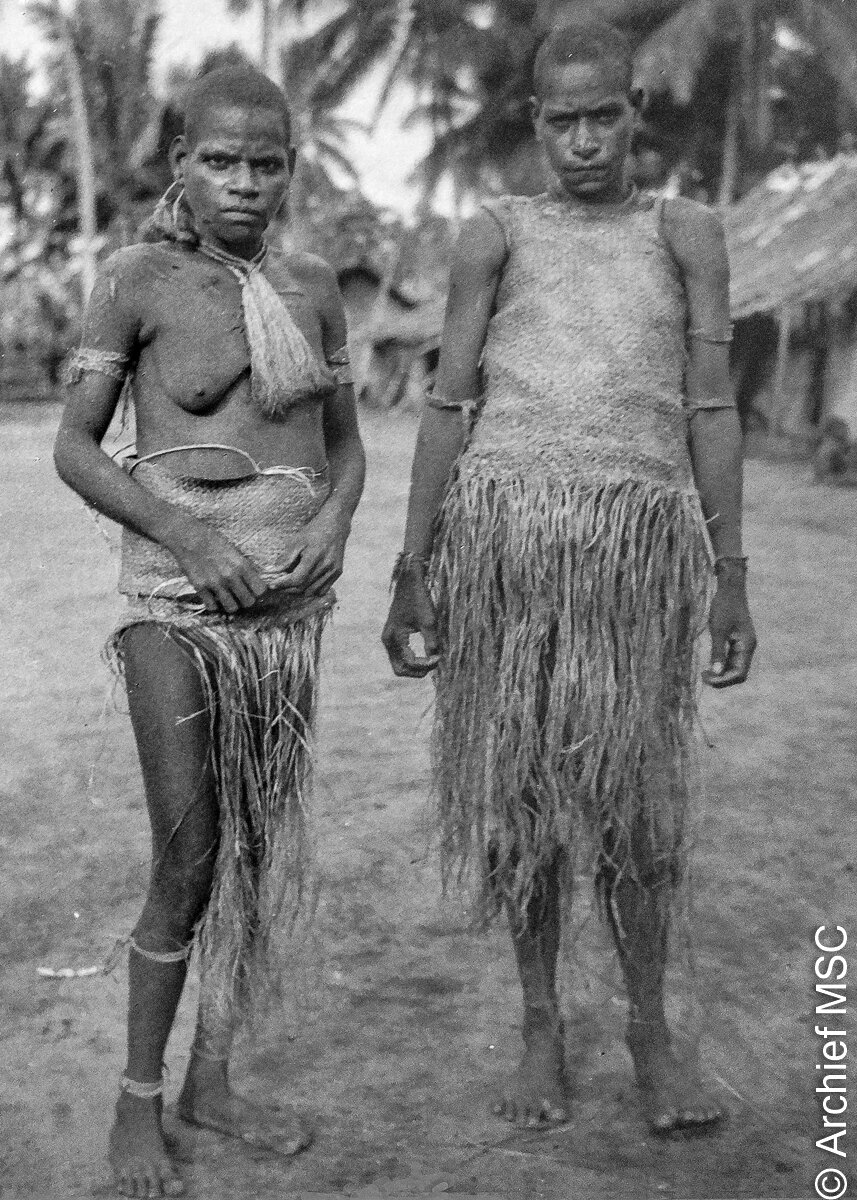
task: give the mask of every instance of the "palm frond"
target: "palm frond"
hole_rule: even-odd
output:
[[[853,107],[857,107],[857,14],[847,4],[825,0],[796,0],[792,6],[793,16],[799,29],[821,54],[827,68]]]
[[[635,62],[636,82],[650,95],[667,93],[679,107],[690,104],[699,78],[711,55],[720,47],[737,44],[741,36],[742,20],[736,0],[689,0],[659,27],[637,50]]]

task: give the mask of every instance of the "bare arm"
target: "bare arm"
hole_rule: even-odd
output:
[[[438,401],[460,407],[438,408],[426,405],[420,424],[412,469],[404,547],[408,564],[398,580],[383,637],[395,674],[420,677],[436,666],[438,649],[434,612],[424,581],[424,563],[431,553],[437,522],[454,465],[463,449],[468,431],[463,414],[478,394],[480,361],[506,254],[505,238],[495,220],[482,211],[464,227],[456,250],[452,267],[435,393]],[[426,657],[418,660],[408,646],[409,636],[420,631],[425,641]]]
[[[329,496],[321,510],[304,530],[298,561],[290,574],[289,585],[304,592],[306,596],[323,595],[342,573],[346,541],[350,533],[352,519],[362,494],[365,475],[365,455],[359,431],[353,384],[339,385],[325,400],[322,417],[331,488]],[[313,274],[313,284],[321,316],[324,353],[328,358],[347,345],[347,325],[336,276],[327,264],[317,261]]]
[[[712,658],[705,680],[715,686],[725,686],[745,680],[757,642],[747,603],[744,566],[737,560],[742,554],[742,439],[729,373],[729,345],[721,337],[729,327],[729,265],[722,227],[716,215],[700,206],[677,202],[670,206],[666,229],[677,261],[681,269],[688,302],[689,326],[686,396],[689,415],[689,437],[695,480],[717,560],[717,590],[708,619],[712,638]]]
[[[122,380],[89,369],[71,386],[54,447],[54,462],[62,480],[102,514],[166,547],[174,556],[208,609],[232,611],[255,602],[268,588],[249,561],[234,546],[208,526],[158,498],[143,488],[100,448],[122,389]],[[84,346],[102,354],[129,357],[136,352],[140,321],[132,285],[122,267],[108,261],[98,279],[89,303],[84,332]]]

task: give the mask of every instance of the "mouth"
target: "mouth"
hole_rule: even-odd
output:
[[[256,210],[234,207],[221,210],[223,217],[238,222],[254,223],[262,219],[262,215]]]
[[[594,165],[585,167],[572,167],[567,170],[566,175],[570,180],[584,182],[590,180],[602,179],[607,174],[607,167]]]

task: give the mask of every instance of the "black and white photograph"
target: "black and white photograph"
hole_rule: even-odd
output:
[[[855,1192],[848,1132],[857,901],[857,0],[0,0],[0,1200],[185,1196],[192,1200],[417,1200],[837,1200]]]

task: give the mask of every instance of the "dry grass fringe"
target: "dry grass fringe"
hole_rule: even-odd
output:
[[[502,898],[523,916],[560,848],[568,892],[584,844],[598,879],[616,878],[644,861],[646,874],[676,883],[681,876],[697,682],[696,646],[705,621],[710,562],[704,522],[697,496],[638,480],[561,483],[515,475],[487,478],[476,470],[455,480],[446,500],[433,566],[444,652],[438,674],[433,749],[444,884],[475,885],[482,920],[490,920]]]
[[[203,683],[211,727],[212,755],[220,812],[220,836],[212,895],[195,935],[200,953],[203,995],[210,1018],[226,1028],[235,1015],[260,1017],[268,1000],[278,994],[284,950],[311,918],[318,900],[308,811],[321,637],[327,613],[323,611],[287,625],[187,619],[170,628],[170,634],[192,655]],[[121,671],[121,629],[107,647],[113,665]]]

